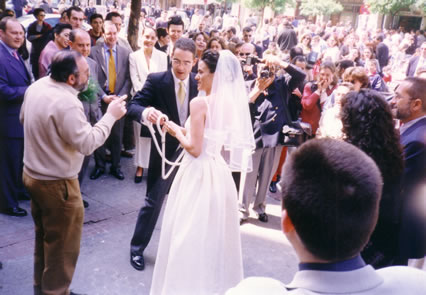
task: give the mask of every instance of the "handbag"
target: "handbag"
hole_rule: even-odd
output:
[[[290,123],[286,124],[282,127],[281,145],[285,146],[296,147],[302,144],[306,141],[312,137],[312,128],[309,123],[303,122],[300,119],[296,121],[291,121]],[[288,104],[286,104],[285,110],[287,118],[291,118],[288,107]]]

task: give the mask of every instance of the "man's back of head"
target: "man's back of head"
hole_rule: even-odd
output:
[[[341,141],[329,139],[321,139],[308,141],[294,152],[286,164],[283,181],[282,204],[293,226],[303,245],[312,256],[321,261],[330,262],[345,260],[357,256],[367,242],[376,224],[382,187],[382,180],[379,170],[373,160],[359,149],[352,145]]]

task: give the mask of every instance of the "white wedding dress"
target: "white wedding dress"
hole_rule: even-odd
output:
[[[243,279],[243,272],[240,233],[237,202],[237,192],[229,167],[220,154],[213,156],[206,152],[209,142],[204,135],[203,150],[197,159],[186,152],[171,187],[165,209],[150,295],[193,294],[224,294],[226,290],[238,284]],[[188,118],[186,126],[188,137],[190,127]],[[209,122],[209,112],[207,112],[206,125],[207,130]]]

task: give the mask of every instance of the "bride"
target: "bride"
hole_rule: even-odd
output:
[[[183,128],[170,121],[165,123],[164,129],[178,139],[185,151],[183,159],[170,190],[165,210],[151,289],[152,295],[167,294],[223,294],[228,289],[237,284],[243,277],[243,272],[236,189],[230,171],[241,171],[246,172],[251,170],[251,152],[255,146],[249,112],[248,102],[240,64],[234,55],[228,49],[219,53],[208,50],[203,55],[199,63],[197,78],[199,91],[204,91],[207,96],[194,98],[190,104],[190,117]]]

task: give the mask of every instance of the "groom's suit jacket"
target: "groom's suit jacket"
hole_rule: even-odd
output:
[[[141,123],[142,113],[146,107],[153,107],[169,117],[169,119],[182,127],[185,122],[180,122],[177,106],[174,79],[171,70],[163,72],[149,74],[145,83],[142,89],[136,93],[129,105],[127,115],[132,119]],[[148,170],[147,189],[147,195],[156,182],[161,178],[161,158],[152,141],[151,148],[150,161]],[[167,134],[166,137],[166,157],[169,159],[174,155],[179,143],[175,138]],[[188,102],[198,94],[197,85],[195,78],[195,74],[191,73],[189,80],[189,97]],[[157,132],[157,138],[159,145],[161,142]]]

